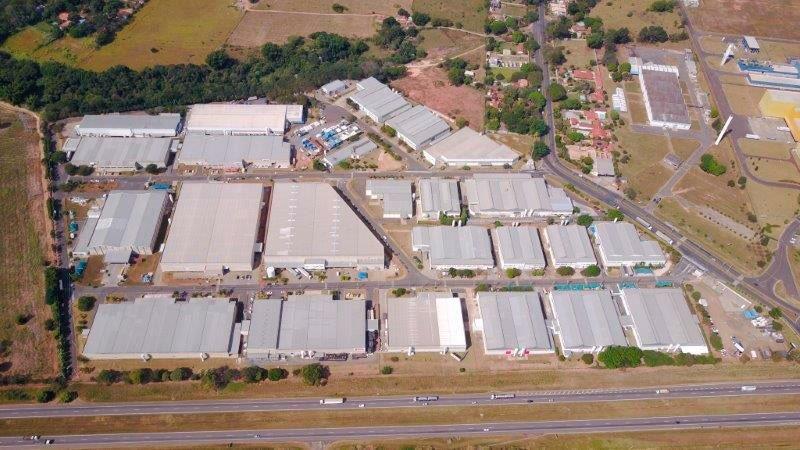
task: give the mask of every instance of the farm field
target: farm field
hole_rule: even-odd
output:
[[[800,19],[800,11],[795,0],[703,0],[699,7],[690,9],[690,14],[696,28],[706,31],[739,35],[745,34],[759,36],[764,36],[788,39],[800,39],[800,28],[796,27]]]
[[[36,379],[50,378],[56,374],[57,366],[55,340],[44,324],[51,314],[44,302],[43,244],[38,238],[49,233],[45,216],[44,197],[44,187],[41,182],[42,166],[40,162],[39,139],[33,117],[16,113],[0,106],[0,177],[3,181],[0,190],[0,207],[3,211],[3,227],[5,232],[0,235],[0,290],[0,340],[6,349],[0,352],[0,371],[4,374],[27,374]],[[30,318],[26,324],[18,325],[15,318],[20,314]]]
[[[332,4],[339,4],[347,8],[343,14],[376,14],[386,16],[394,16],[400,8],[411,11],[412,0],[338,0],[334,1],[318,0],[267,0],[249,6],[250,9],[259,10],[266,10],[300,12],[327,13],[337,14],[332,9]]]
[[[641,28],[647,26],[656,25],[661,26],[669,33],[673,33],[679,30],[680,19],[677,12],[669,12],[659,13],[647,11],[653,0],[631,0],[619,1],[609,2],[598,2],[589,15],[593,17],[598,17],[602,18],[605,29],[627,27],[630,31],[632,36],[636,36]],[[676,5],[675,10],[680,9]]]
[[[0,47],[4,51],[8,52],[16,57],[21,58],[33,59],[39,61],[53,61],[71,65],[77,65],[94,51],[91,38],[77,39],[67,36],[52,42],[48,42],[48,38],[41,25],[28,27],[8,38]]]
[[[379,20],[377,16],[367,15],[359,16],[338,14],[309,16],[309,14],[260,11],[248,11],[232,32],[227,42],[230,46],[241,47],[258,47],[268,42],[283,43],[291,36],[306,36],[315,32],[322,31],[340,34],[347,37],[366,38],[371,36],[375,33]]]
[[[449,0],[413,0],[413,11],[423,12],[428,14],[433,18],[440,18],[452,20],[455,25],[460,24],[467,30],[475,32],[483,33],[485,20],[488,12],[484,4],[484,0],[461,0],[457,1]]]
[[[485,104],[483,92],[468,86],[454,86],[450,84],[443,69],[434,67],[409,72],[407,76],[392,82],[392,86],[414,101],[421,103],[447,116],[452,120],[462,116],[468,120],[471,127],[477,130],[482,130],[484,117]]]

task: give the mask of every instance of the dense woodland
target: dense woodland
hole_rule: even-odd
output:
[[[390,62],[364,56],[369,46],[360,41],[352,42],[338,35],[319,32],[307,38],[294,38],[284,45],[266,44],[259,53],[244,61],[238,61],[228,58],[220,51],[211,53],[208,59],[209,66],[189,65],[157,66],[139,71],[120,66],[98,73],[75,68],[52,62],[39,63],[28,60],[18,60],[0,51],[0,99],[36,110],[42,110],[44,119],[48,121],[91,113],[147,109],[180,110],[185,104],[242,99],[252,96],[264,96],[277,101],[294,101],[297,93],[305,92],[336,78],[351,79],[373,76],[383,80],[403,76],[405,69]]]

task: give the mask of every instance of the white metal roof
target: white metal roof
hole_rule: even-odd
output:
[[[134,170],[137,165],[143,168],[150,164],[154,164],[160,167],[164,167],[167,161],[172,140],[168,138],[130,137],[94,137],[88,136],[80,138],[70,162],[75,165],[91,165],[100,168]]]
[[[597,262],[586,228],[578,225],[548,225],[545,230],[554,266],[591,265]]]
[[[153,190],[141,191],[120,191],[110,191],[107,196],[98,219],[91,221],[91,227],[87,225],[81,233],[86,233],[90,236],[86,244],[86,251],[92,252],[95,248],[122,249],[130,250],[141,248],[150,248],[157,232],[161,217],[168,195],[166,191]]]
[[[620,320],[612,298],[608,290],[563,291],[553,290],[550,294],[553,313],[556,319],[562,345],[565,350],[574,350],[598,348],[613,345],[623,346],[627,345]]]
[[[328,166],[332,167],[337,165],[342,161],[352,158],[358,159],[377,149],[377,145],[372,140],[367,137],[363,137],[355,142],[342,146],[327,153],[323,160]]]
[[[386,121],[386,125],[391,127],[396,130],[398,134],[408,140],[415,147],[421,146],[439,137],[444,133],[449,132],[450,128],[448,124],[440,117],[428,108],[422,105],[417,105],[394,116]]]
[[[177,164],[196,165],[215,167],[240,167],[247,164],[254,164],[260,167],[268,166],[289,167],[291,160],[291,144],[283,141],[283,136],[255,135],[220,135],[188,134],[184,140],[182,148],[177,158]]]
[[[633,224],[626,222],[596,222],[591,226],[595,231],[598,247],[606,263],[626,263],[631,262],[636,263],[640,262],[647,263],[666,263],[666,257],[657,242],[650,240],[641,240]]]
[[[472,164],[478,165],[501,164],[511,164],[518,159],[520,155],[509,147],[493,140],[486,136],[475,131],[468,127],[465,127],[435,142],[423,151],[435,158],[436,162],[451,165]]]
[[[471,212],[477,215],[490,215],[507,213],[516,215],[545,214],[568,214],[573,212],[573,204],[563,189],[548,186],[543,178],[534,178],[527,174],[487,174],[475,174],[473,177],[462,182],[464,193]]]
[[[454,179],[430,178],[430,179],[419,179],[419,192],[421,212],[427,215],[435,215],[441,212],[447,214],[456,214],[460,213],[460,199],[458,186],[458,182]]]
[[[99,115],[85,115],[75,129],[77,134],[83,136],[87,135],[104,136],[129,136],[133,134],[150,134],[168,136],[176,136],[181,119],[180,114],[164,113],[158,115],[138,114],[126,114],[115,113]]]
[[[461,350],[466,349],[466,338],[462,314],[461,300],[444,294],[430,293],[421,293],[415,298],[386,298],[386,305],[388,320],[388,348],[393,351],[401,351],[408,348],[413,348],[418,351]]]
[[[523,349],[545,351],[554,351],[551,333],[546,324],[538,293],[534,292],[480,292],[478,296],[478,303],[483,324],[483,330],[484,344],[487,351]]]
[[[366,183],[366,192],[370,197],[382,200],[383,204],[384,216],[398,216],[403,218],[412,216],[413,211],[412,192],[412,182],[408,180],[382,179],[368,179]]]
[[[503,226],[494,230],[500,263],[501,267],[520,265],[539,267],[544,267],[546,262],[538,232],[536,228],[528,226],[513,227]]]
[[[467,266],[490,267],[494,266],[491,243],[488,232],[485,228],[474,226],[453,227],[449,226],[415,226],[412,230],[412,247],[419,250],[428,252],[431,266],[436,267],[456,267]]]
[[[411,108],[411,106],[402,96],[374,78],[371,77],[360,81],[357,85],[358,91],[351,96],[351,100],[358,104],[363,109],[376,117],[379,122],[383,122],[389,117]]]
[[[670,288],[654,288],[650,289],[622,289],[622,299],[631,318],[638,345],[646,348],[651,347],[664,348],[668,347],[703,348],[707,346],[696,317],[690,311],[683,293],[680,289]],[[703,353],[707,353],[707,347]]]
[[[198,104],[191,107],[187,120],[186,129],[191,132],[242,134],[283,134],[287,121],[287,108],[292,105],[234,104]]]

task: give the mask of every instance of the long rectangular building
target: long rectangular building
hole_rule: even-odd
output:
[[[595,222],[591,228],[594,232],[601,261],[605,267],[616,267],[641,265],[662,266],[666,264],[667,259],[657,242],[652,240],[641,240],[633,224],[625,222]]]
[[[501,166],[510,165],[519,159],[520,155],[508,146],[497,142],[483,134],[477,132],[468,127],[464,127],[449,135],[436,141],[429,147],[423,149],[423,155],[428,162],[433,165],[456,166]]]
[[[98,305],[82,355],[90,359],[137,359],[230,357],[238,354],[240,337],[236,331],[236,303],[227,298],[194,298],[181,302],[169,296],[153,296],[120,303],[105,303]]]
[[[366,269],[379,269],[385,266],[384,248],[382,244],[333,187],[322,182],[308,183],[276,182],[273,188],[263,260],[265,265],[280,268],[305,268],[311,270],[321,270],[326,268],[351,267]]]
[[[601,351],[608,346],[626,346],[627,343],[619,316],[609,290],[577,291],[563,291],[553,290],[549,295],[555,323],[555,332],[559,337],[563,352],[593,353]]]
[[[186,131],[190,133],[236,135],[282,135],[289,123],[298,122],[298,106],[299,108],[299,120],[302,121],[302,105],[231,104],[199,104],[192,106],[187,118]]]
[[[449,134],[450,132],[450,126],[445,121],[430,109],[422,105],[417,105],[410,109],[404,111],[386,120],[386,125],[394,129],[397,133],[397,137],[411,148],[417,150],[430,143]]]
[[[495,240],[499,265],[503,269],[513,268],[521,270],[527,270],[544,269],[546,265],[546,261],[539,236],[536,228],[527,226],[513,227],[504,226],[494,229]]]
[[[643,64],[640,69],[639,81],[645,103],[645,107],[650,126],[687,130],[691,127],[691,119],[683,95],[679,79],[679,71],[677,67],[652,64]]]
[[[369,137],[364,137],[356,141],[327,152],[325,156],[321,161],[330,169],[332,169],[343,161],[353,159],[357,160],[378,149],[378,146]]]
[[[97,171],[103,173],[126,173],[141,170],[152,164],[161,169],[167,167],[172,139],[168,138],[136,137],[80,137],[76,145],[69,143],[64,146],[72,145],[75,149],[70,161],[74,166],[84,165],[93,167]]]
[[[271,358],[279,354],[326,353],[363,353],[366,348],[366,302],[362,300],[335,300],[329,295],[292,295],[286,300],[258,300],[254,302],[247,341],[247,357],[252,358]]]
[[[177,165],[200,166],[218,170],[233,171],[239,171],[249,168],[263,169],[268,168],[287,168],[291,166],[291,144],[283,141],[283,136],[261,135],[218,135],[190,134],[185,137],[180,153],[177,158]]]
[[[155,242],[167,204],[168,195],[166,191],[153,190],[141,191],[131,191],[122,190],[109,192],[98,215],[94,215],[91,210],[72,254],[81,256],[106,254],[110,252],[127,252],[128,256],[132,253],[143,255],[152,254]]]
[[[489,234],[485,228],[474,226],[453,227],[449,226],[417,226],[412,228],[412,250],[427,253],[431,269],[488,269],[494,267],[494,262]]]
[[[550,329],[546,325],[544,314],[538,293],[534,292],[482,292],[477,295],[483,330],[484,347],[487,354],[518,356],[524,356],[528,354],[543,354],[554,353],[555,349]]]
[[[420,179],[418,193],[418,208],[419,214],[422,219],[438,219],[440,214],[452,217],[459,216],[461,211],[459,188],[456,180],[452,179],[436,178]]]
[[[548,225],[545,230],[546,241],[551,260],[554,267],[571,267],[577,269],[581,269],[598,263],[594,253],[586,228],[578,225]]]
[[[401,95],[390,88],[373,77],[371,77],[357,82],[357,90],[349,99],[362,111],[376,123],[382,124],[389,118],[411,108],[411,106]]]
[[[465,351],[467,347],[461,300],[445,294],[435,293],[419,293],[417,297],[411,298],[386,298],[387,322],[387,338],[386,349],[390,352],[404,352],[412,354],[416,352],[444,352]]]
[[[621,299],[631,320],[631,328],[637,346],[645,350],[670,351],[678,351],[694,354],[707,354],[709,350],[699,324],[698,318],[690,312],[682,290],[673,288],[630,289],[621,290]]]
[[[75,126],[75,131],[79,136],[110,137],[176,137],[180,131],[181,119],[180,114],[164,113],[156,115],[138,114],[127,114],[113,113],[115,114],[87,115],[83,117],[80,123]]]
[[[252,183],[226,183],[184,182],[181,187],[161,261],[161,269],[165,272],[181,272],[206,276],[217,276],[229,271],[240,272],[253,270],[254,264],[254,255],[257,251],[259,220],[263,204],[264,185]]]
[[[366,182],[366,194],[369,198],[381,201],[383,206],[383,218],[397,218],[404,219],[411,218],[413,214],[412,182],[407,180],[383,179],[368,179]]]
[[[527,174],[476,174],[472,178],[462,181],[462,189],[471,215],[479,217],[495,218],[506,217],[525,217],[572,214],[573,204],[563,189],[548,186],[543,178],[534,178]]]

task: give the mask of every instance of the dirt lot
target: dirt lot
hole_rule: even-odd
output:
[[[478,36],[460,31],[445,29],[426,29],[419,32],[422,39],[421,47],[427,52],[427,59],[435,60],[455,57],[457,56],[469,62],[478,64],[482,66],[484,61],[484,54],[482,50],[484,43],[484,39]]]
[[[789,39],[800,39],[800,29],[797,25],[800,20],[800,10],[797,6],[797,0],[702,0],[698,8],[690,8],[690,16],[695,26],[701,30],[707,31],[740,35],[744,34]]]
[[[453,120],[459,117],[465,117],[473,129],[482,130],[484,117],[485,101],[482,92],[471,87],[465,86],[454,86],[450,84],[443,69],[431,67],[420,70],[410,71],[406,77],[393,81],[392,86],[414,101],[421,103],[447,116]]]
[[[3,232],[0,236],[0,289],[0,341],[6,341],[9,348],[6,355],[0,355],[0,372],[4,374],[28,374],[37,379],[52,377],[56,372],[55,339],[44,327],[44,321],[52,316],[43,300],[44,296],[42,265],[45,259],[52,259],[49,243],[41,241],[40,237],[49,236],[50,226],[45,216],[45,190],[42,179],[41,156],[35,118],[31,116],[14,112],[3,107],[0,111],[0,179],[2,183],[0,190],[0,207],[3,211]],[[29,319],[25,325],[17,325],[15,321],[18,314],[26,315]]]
[[[261,10],[325,13],[335,13],[332,8],[333,3],[337,3],[347,8],[344,14],[377,14],[385,16],[395,15],[399,8],[403,8],[410,12],[412,0],[343,0],[331,1],[309,0],[265,0],[250,6],[250,9]]]
[[[248,11],[228,39],[227,43],[232,46],[241,47],[258,47],[268,42],[283,43],[291,36],[306,36],[315,32],[322,31],[340,34],[349,37],[365,38],[374,35],[379,20],[378,16],[367,15],[321,14],[294,13],[259,11]]]

